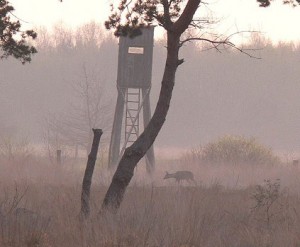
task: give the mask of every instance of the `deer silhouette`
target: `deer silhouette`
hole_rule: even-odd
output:
[[[166,170],[166,173],[163,179],[165,179],[174,178],[178,184],[179,182],[180,184],[181,180],[185,181],[184,180],[188,182],[192,182],[191,181],[195,183],[196,185],[196,181],[194,180],[194,176],[192,172],[190,171],[178,171],[174,173],[168,173]]]

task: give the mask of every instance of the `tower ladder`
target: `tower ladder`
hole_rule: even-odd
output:
[[[125,139],[126,143],[124,143],[125,148],[128,144],[132,143],[138,138],[139,134],[139,125],[140,117],[139,117],[141,105],[141,89],[139,88],[128,88],[126,89],[125,102],[125,113],[126,111],[125,118]]]

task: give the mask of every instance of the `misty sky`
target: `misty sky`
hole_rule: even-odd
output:
[[[271,38],[274,42],[296,40],[300,40],[300,30],[293,27],[300,22],[299,8],[292,8],[288,6],[282,6],[281,1],[275,1],[271,7],[266,9],[260,8],[255,0],[214,0],[209,2],[209,5],[200,9],[199,13],[205,15],[204,13],[222,20],[217,28],[222,32],[228,32],[246,30],[254,30],[264,32],[267,37]],[[70,26],[74,27],[94,20],[98,22],[102,22],[106,19],[109,12],[111,0],[88,0],[83,2],[82,0],[64,0],[62,4],[57,0],[11,0],[16,9],[15,14],[22,20],[26,21],[28,26],[45,26],[50,27],[54,24],[61,21]]]

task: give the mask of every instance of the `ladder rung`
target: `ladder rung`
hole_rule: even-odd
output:
[[[126,124],[125,127],[127,128],[131,128],[132,127],[136,129],[138,129],[139,125],[137,124]]]
[[[130,120],[128,119],[132,120],[130,122],[133,124],[127,124],[125,125],[130,125],[130,126],[134,124],[135,122],[137,126],[139,121],[138,122],[138,118],[137,121],[134,121],[134,117],[126,116],[126,120]]]
[[[138,135],[138,132],[132,132],[134,131],[130,132],[126,131],[125,134],[127,134]]]
[[[134,132],[135,131],[129,132],[127,131],[124,133],[129,134],[133,134],[137,135],[138,133],[138,131]]]
[[[136,132],[125,132],[126,135],[134,135],[136,136],[140,133]]]
[[[138,131],[137,129],[137,131],[128,132],[128,131],[124,133],[128,135],[130,134],[131,135],[138,135],[139,134]]]
[[[127,108],[128,112],[129,110],[132,111],[138,111],[138,109],[134,109],[130,108],[131,109]]]
[[[128,134],[138,134],[138,130],[129,132],[129,131],[126,130],[125,133]]]
[[[128,100],[127,103],[141,103],[138,101]]]
[[[140,126],[135,124],[135,125],[126,124],[128,125],[125,126],[127,131],[127,128],[135,127],[132,129],[139,129],[136,127]]]
[[[140,95],[140,93],[126,93],[129,95]]]

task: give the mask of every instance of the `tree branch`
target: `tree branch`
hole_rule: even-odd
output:
[[[187,29],[193,19],[193,17],[199,6],[201,2],[201,0],[189,0],[181,15],[178,20],[174,23],[172,30],[180,35]]]
[[[244,49],[237,46],[232,42],[228,39],[233,35],[231,35],[226,38],[227,39],[221,40],[214,40],[206,38],[199,37],[195,37],[187,38],[184,40],[180,42],[181,47],[184,43],[194,41],[202,41],[207,42],[213,45],[213,48],[220,52],[221,52],[219,46],[222,45],[225,47],[229,47],[234,49],[250,57],[251,58],[260,59],[260,57],[253,56],[253,55],[246,51],[253,51],[258,49]]]
[[[162,0],[162,2],[164,10],[164,21],[163,26],[166,30],[170,30],[171,26],[172,26],[172,22],[170,16],[170,11],[169,13],[170,7],[171,2],[169,3],[168,4],[168,0]]]

